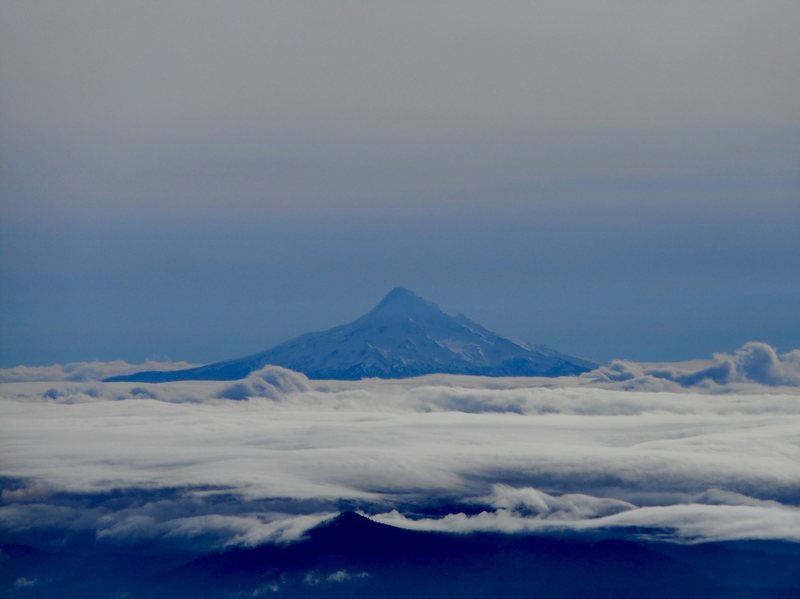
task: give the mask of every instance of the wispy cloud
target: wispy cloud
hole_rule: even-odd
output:
[[[373,516],[376,521],[404,528],[465,534],[478,532],[537,533],[567,532],[580,533],[590,532],[605,535],[624,535],[626,530],[636,530],[642,537],[656,539],[674,538],[685,542],[749,540],[784,540],[800,542],[800,509],[785,506],[774,508],[745,505],[706,505],[698,503],[635,507],[612,515],[591,516],[572,518],[549,518],[533,517],[513,509],[499,509],[481,512],[475,515],[457,513],[438,518],[411,519],[395,511]],[[519,491],[532,492],[531,488]],[[642,534],[642,529],[651,531]]]

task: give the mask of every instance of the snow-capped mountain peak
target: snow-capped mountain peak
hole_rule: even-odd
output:
[[[403,315],[424,314],[443,314],[440,308],[435,304],[420,297],[408,289],[398,287],[391,290],[365,317],[373,316],[399,314]]]
[[[462,316],[450,316],[433,303],[404,288],[394,288],[372,309],[353,322],[324,331],[306,334],[254,355],[243,358],[180,371],[162,372],[144,372],[113,379],[120,380],[150,382],[191,379],[231,380],[243,377],[268,364],[283,366],[305,374],[314,379],[400,378],[437,373],[467,374],[491,376],[546,376],[576,374],[594,368],[594,363],[555,352],[540,346],[530,346],[501,336]]]

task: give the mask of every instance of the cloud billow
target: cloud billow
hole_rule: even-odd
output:
[[[242,400],[252,397],[265,397],[276,400],[281,398],[288,393],[308,391],[310,387],[308,379],[305,375],[277,366],[268,365],[251,373],[243,379],[227,386],[217,392],[217,397],[225,399]]]
[[[800,350],[796,349],[779,355],[774,348],[763,342],[752,341],[745,344],[732,354],[717,353],[708,365],[692,368],[671,365],[649,366],[621,360],[612,361],[609,365],[587,374],[586,377],[594,382],[627,383],[624,388],[636,388],[656,390],[661,386],[666,390],[671,390],[677,387],[694,387],[717,388],[738,384],[752,384],[768,386],[800,386]]]

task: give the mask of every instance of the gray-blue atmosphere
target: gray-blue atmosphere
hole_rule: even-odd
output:
[[[800,346],[800,4],[793,2],[397,2],[393,3],[229,2],[0,2],[0,196],[2,211],[0,366],[104,359],[170,358],[204,362],[250,354],[301,333],[347,322],[369,310],[391,287],[406,286],[451,313],[461,312],[500,334],[595,359],[664,360],[705,357],[757,338],[784,350]]]

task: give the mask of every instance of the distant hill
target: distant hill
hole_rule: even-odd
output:
[[[435,304],[421,298],[407,289],[395,288],[371,311],[354,321],[325,331],[305,334],[260,353],[243,358],[175,371],[149,371],[110,378],[106,381],[159,382],[182,380],[233,380],[242,378],[268,364],[282,366],[305,374],[312,379],[357,380],[363,378],[404,378],[435,373],[499,376],[555,376],[579,374],[594,368],[596,364],[586,360],[566,355],[542,346],[532,346],[500,336],[465,317],[447,315]]]

